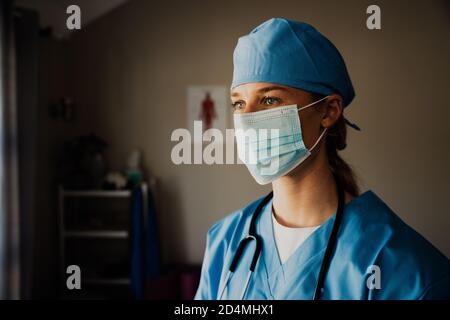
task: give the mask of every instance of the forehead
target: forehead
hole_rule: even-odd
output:
[[[283,92],[284,94],[296,96],[300,97],[301,96],[306,96],[309,94],[305,91],[300,89],[274,83],[266,82],[254,82],[252,83],[246,83],[238,86],[230,90],[230,96],[235,98],[242,97],[247,97],[255,95],[259,95],[267,93],[273,91]]]

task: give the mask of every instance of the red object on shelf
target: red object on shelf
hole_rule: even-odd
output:
[[[156,278],[146,282],[145,291],[145,299],[154,300],[193,300],[199,283],[201,266],[178,266]]]

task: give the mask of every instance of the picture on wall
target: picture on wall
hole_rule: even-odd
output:
[[[211,139],[211,135],[208,129],[218,129],[224,135],[227,124],[227,118],[230,107],[227,101],[228,97],[228,88],[225,86],[189,86],[187,89],[187,115],[188,127],[193,138],[192,142],[199,142]],[[201,121],[201,128],[202,135],[198,134],[194,134],[194,121]],[[197,131],[198,131],[200,123],[197,122]]]

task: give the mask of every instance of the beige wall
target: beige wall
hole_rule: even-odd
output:
[[[58,227],[56,173],[58,150],[63,141],[78,133],[77,125],[65,122],[60,119],[56,120],[49,117],[49,108],[50,104],[57,102],[63,97],[70,95],[69,79],[66,78],[70,63],[68,53],[67,43],[57,41],[48,37],[40,37],[39,48],[39,97],[37,162],[36,183],[36,207],[34,221],[33,244],[34,248],[32,296],[36,298],[54,298],[57,294],[57,279],[55,275],[59,275],[59,257],[58,252],[59,248]],[[48,189],[42,186],[49,186]]]
[[[309,22],[332,40],[344,56],[356,90],[356,99],[346,111],[349,118],[364,129],[358,134],[350,130],[348,148],[344,154],[359,174],[363,189],[373,189],[406,221],[450,257],[449,225],[450,172],[449,127],[450,107],[447,96],[450,75],[448,59],[450,52],[449,8],[445,1],[401,1],[377,2],[382,8],[382,31],[370,31],[365,28],[366,8],[372,1],[177,1],[158,1],[142,1],[134,0],[81,30],[70,41],[72,65],[69,75],[74,96],[78,104],[79,130],[84,133],[92,130],[110,142],[107,158],[111,168],[122,169],[128,151],[135,147],[143,149],[146,169],[159,179],[161,232],[165,262],[202,262],[206,231],[214,222],[269,190],[256,184],[243,166],[174,166],[170,158],[172,143],[169,138],[173,129],[186,126],[186,87],[190,85],[229,85],[232,73],[232,52],[238,38],[269,17],[280,16]]]

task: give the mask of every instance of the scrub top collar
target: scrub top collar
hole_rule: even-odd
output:
[[[257,225],[257,231],[263,240],[262,254],[260,263],[263,263],[271,293],[276,295],[277,292],[282,292],[285,284],[295,279],[299,280],[298,274],[303,274],[302,280],[305,284],[315,284],[319,272],[319,268],[311,268],[312,263],[320,266],[336,216],[336,212],[332,215],[300,245],[284,263],[281,263],[276,246],[272,216],[272,198],[264,207]],[[354,198],[345,205],[343,221],[350,208],[356,206],[364,199],[374,194],[370,190]],[[314,292],[314,288],[304,287],[305,292]]]

